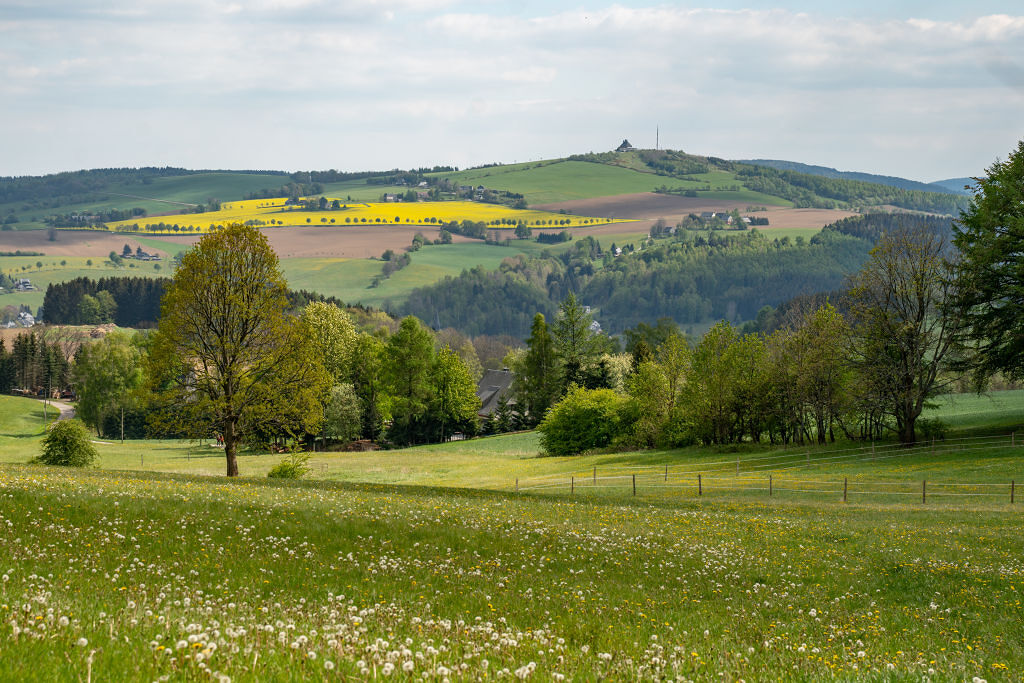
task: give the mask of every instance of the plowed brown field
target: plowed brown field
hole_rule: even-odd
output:
[[[705,198],[692,198],[652,193],[635,193],[541,205],[536,208],[552,211],[564,210],[584,215],[623,219],[628,218],[653,221],[662,218],[671,223],[677,222],[690,213],[700,213],[705,211],[729,212],[735,209],[743,213],[750,203],[746,201],[712,200]],[[849,211],[822,209],[798,209],[768,206],[766,211],[751,214],[769,218],[769,226],[761,229],[769,230],[773,228],[819,228],[830,223],[857,214]],[[588,229],[588,234],[623,233],[627,226],[614,225]]]

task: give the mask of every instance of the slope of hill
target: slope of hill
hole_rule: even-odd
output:
[[[151,215],[193,210],[214,200],[240,199],[251,193],[279,189],[292,181],[290,177],[279,173],[252,171],[194,171],[183,169],[102,169],[37,177],[0,178],[0,220],[12,215],[17,220],[10,222],[19,229],[43,227],[47,216],[64,216],[77,213],[92,214],[140,209]]]
[[[764,159],[752,159],[750,160],[737,160],[737,163],[759,166],[764,166],[780,170],[786,170],[829,178],[851,180],[885,185],[909,190],[946,193],[951,191],[960,194],[964,194],[962,187],[950,187],[946,186],[936,187],[937,183],[926,183],[898,177],[859,172],[840,171],[834,168],[784,160]]]
[[[972,194],[966,187],[973,187],[975,183],[974,179],[969,177],[963,177],[959,178],[954,178],[932,182],[930,185],[939,189],[939,191],[945,191],[963,194]]]

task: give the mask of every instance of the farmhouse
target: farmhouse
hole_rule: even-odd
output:
[[[617,152],[621,152],[630,151],[636,149],[629,143],[628,139],[624,139],[620,145],[614,150]]]
[[[31,291],[35,289],[28,278],[20,278],[14,281],[14,289],[17,291]]]
[[[503,399],[507,400],[508,405],[513,405],[514,401],[511,397],[511,388],[514,374],[506,368],[501,370],[487,369],[478,384],[476,394],[481,403],[478,413],[479,417],[486,417],[494,413]]]

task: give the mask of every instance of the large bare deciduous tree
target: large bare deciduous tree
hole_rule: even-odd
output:
[[[860,272],[852,278],[851,297],[852,301],[854,366],[859,370],[863,386],[871,388],[882,402],[881,412],[894,420],[901,443],[910,444],[917,440],[916,425],[928,399],[942,392],[952,380],[943,374],[954,351],[962,316],[950,305],[957,286],[945,239],[930,228],[914,226],[883,234]]]

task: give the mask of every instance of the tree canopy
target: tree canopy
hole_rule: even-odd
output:
[[[983,376],[1000,370],[1015,378],[1024,377],[1024,253],[1020,250],[1024,240],[1024,139],[1005,161],[997,161],[988,169],[986,177],[977,179],[977,191],[968,209],[960,216],[954,241],[962,256],[959,272],[962,282],[958,303],[966,309],[965,326],[968,337],[977,349],[977,368]]]
[[[254,228],[236,224],[206,235],[184,256],[164,299],[160,322],[150,357],[153,378],[172,422],[192,421],[211,424],[223,435],[228,476],[238,476],[237,447],[244,432],[270,424],[316,432],[323,417],[319,401],[331,380],[311,341],[312,334],[307,324],[287,314],[286,287],[277,258],[264,235]]]

